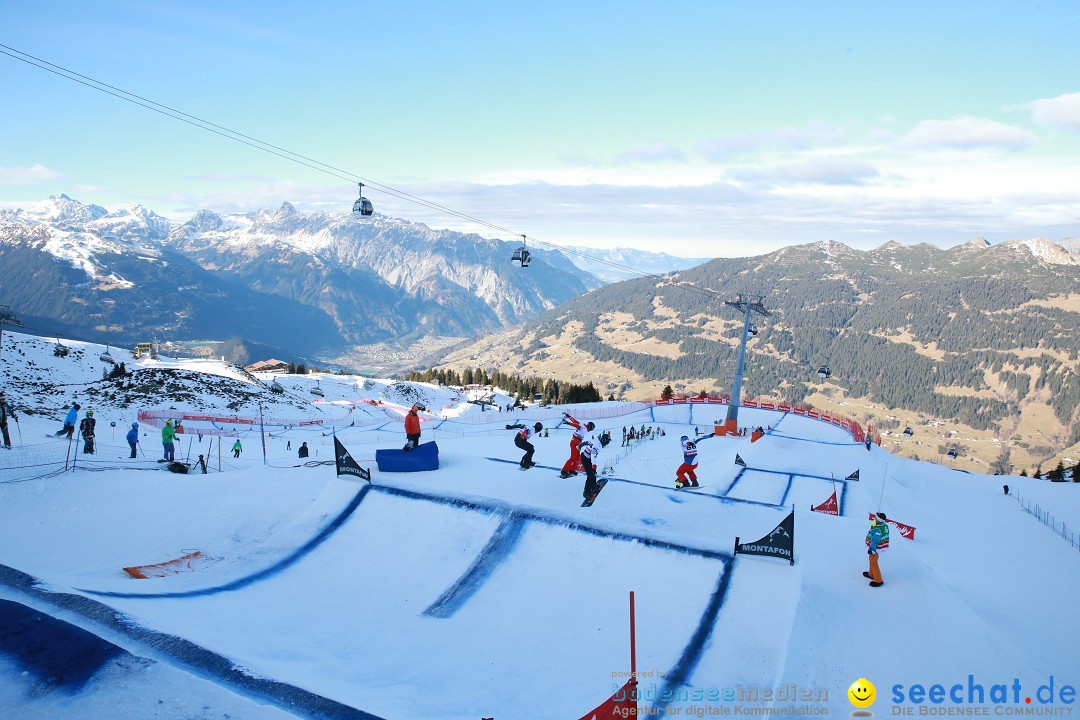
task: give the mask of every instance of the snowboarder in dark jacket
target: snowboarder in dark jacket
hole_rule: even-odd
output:
[[[0,432],[2,435],[4,447],[10,449],[12,446],[9,433],[8,424],[9,416],[11,419],[18,420],[13,410],[7,402],[3,391],[0,391]]]
[[[84,446],[83,450],[84,454],[94,454],[94,450],[95,429],[96,421],[93,416],[93,410],[87,410],[86,415],[80,423],[79,429],[84,441]]]
[[[528,441],[534,432],[539,434],[543,429],[541,422],[536,422],[532,429],[525,427],[518,431],[515,436],[515,445],[519,448],[526,451],[520,462],[521,469],[527,469],[537,464],[532,460],[535,449],[533,445]]]
[[[298,458],[309,458],[309,449],[306,442],[303,442],[298,451]]]

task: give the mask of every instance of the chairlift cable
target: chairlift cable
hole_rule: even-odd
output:
[[[454,216],[504,234],[521,235],[510,229],[392,187],[251,136],[122,89],[45,60],[7,45],[0,43],[0,53],[7,56],[103,93],[234,141],[342,180],[351,181],[363,180],[365,184],[393,197]],[[534,243],[559,252],[576,255],[585,259],[646,278],[665,280],[665,276],[651,273],[594,255],[533,237]],[[713,297],[723,297],[723,293],[683,283],[672,283],[684,289]]]

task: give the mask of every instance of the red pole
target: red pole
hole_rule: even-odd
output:
[[[631,665],[631,678],[636,683],[636,648],[635,617],[635,605],[634,592],[630,590],[629,597],[630,619],[630,643]]]

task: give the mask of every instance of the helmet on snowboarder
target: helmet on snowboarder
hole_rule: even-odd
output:
[[[682,441],[686,441],[689,439],[687,435],[683,435],[680,439]]]
[[[536,432],[540,432],[543,428],[542,423],[538,422],[536,422],[534,426],[534,431]]]
[[[173,425],[173,421],[172,419],[168,419],[165,424],[170,426]]]
[[[131,426],[133,429],[137,429],[139,427],[139,423],[137,422],[133,422]]]
[[[593,431],[596,425],[592,422],[588,422],[584,425],[588,431]]]
[[[94,414],[92,409],[90,409],[86,411],[86,416],[88,417],[92,417],[93,415]]]

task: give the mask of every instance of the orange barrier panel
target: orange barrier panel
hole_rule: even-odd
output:
[[[127,567],[122,569],[132,577],[139,579],[147,579],[177,574],[196,569],[195,564],[208,559],[199,550],[176,559],[155,564]]]

